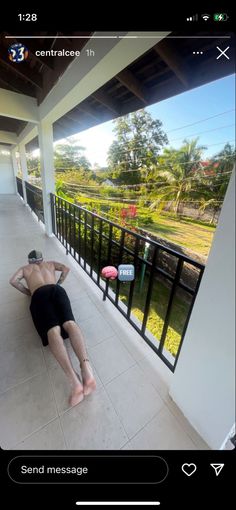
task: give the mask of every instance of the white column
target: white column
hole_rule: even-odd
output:
[[[189,323],[177,366],[170,389],[170,395],[190,422],[212,449],[220,449],[235,419],[235,302],[235,231],[234,227],[235,189],[235,172],[233,172],[226,195],[206,267]]]
[[[39,143],[40,153],[40,157],[41,175],[42,183],[43,201],[44,215],[46,234],[51,237],[53,233],[52,226],[52,220],[50,200],[50,193],[55,193],[55,176],[53,154],[53,131],[52,124],[48,121],[41,121],[38,126]]]
[[[25,146],[24,144],[20,144],[19,147],[20,158],[22,174],[22,180],[23,194],[25,205],[27,205],[27,198],[25,186],[25,181],[28,181],[28,173],[26,155]]]
[[[16,149],[13,149],[11,152],[12,164],[13,168],[14,182],[15,191],[17,194],[17,187],[16,178],[18,171],[18,169],[16,157]]]

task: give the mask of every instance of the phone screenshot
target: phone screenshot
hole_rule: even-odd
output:
[[[0,20],[0,330],[0,458],[4,495],[9,507],[33,508],[36,503],[43,508],[48,500],[55,508],[156,507],[166,509],[198,507],[230,508],[235,467],[235,58],[235,35],[232,8],[218,7],[161,8],[157,17],[145,5],[136,22],[111,12],[110,24],[81,16],[78,8],[49,13],[45,8],[10,9]]]

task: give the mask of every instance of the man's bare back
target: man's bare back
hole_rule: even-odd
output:
[[[25,294],[32,296],[36,289],[43,286],[43,285],[61,283],[63,282],[66,276],[69,271],[69,268],[63,264],[53,261],[43,261],[39,263],[29,264],[22,267],[14,274],[10,280],[11,285],[12,285],[19,290]],[[62,272],[61,276],[56,283],[56,271],[60,271]],[[28,286],[28,290],[21,282],[24,278]]]
[[[29,264],[23,267],[23,272],[24,278],[32,295],[36,289],[44,285],[49,284],[56,284],[55,266],[53,262],[44,262],[44,261],[39,264]]]

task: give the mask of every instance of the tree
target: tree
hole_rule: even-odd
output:
[[[62,181],[58,180],[57,182],[56,180],[55,187],[56,195],[57,195],[64,199],[67,199],[67,195],[66,195],[64,183]]]
[[[231,172],[235,163],[235,159],[236,153],[235,148],[228,142],[227,142],[222,150],[213,157],[213,161],[217,161],[219,162],[218,166],[218,170],[221,174],[227,172]]]
[[[68,169],[75,169],[81,168],[88,171],[91,165],[87,159],[83,154],[85,148],[79,145],[75,142],[65,143],[56,145],[55,151],[54,152],[55,168],[59,170]]]
[[[28,153],[26,154],[27,162],[28,173],[37,177],[40,177],[40,163],[39,156],[36,156],[31,153]]]
[[[203,214],[207,208],[213,209],[213,214],[210,223],[213,223],[217,212],[220,208],[225,196],[235,161],[235,150],[231,144],[227,143],[222,150],[213,157],[212,160],[205,169],[209,176],[209,178],[204,183],[202,190],[202,196],[200,200],[199,213]]]
[[[121,183],[139,183],[142,175],[142,168],[147,170],[155,163],[161,148],[168,143],[167,137],[162,128],[162,123],[158,120],[154,120],[149,113],[144,110],[141,110],[119,118],[114,121],[114,131],[116,135],[116,139],[111,145],[108,151],[108,162],[111,176],[118,178]]]
[[[158,173],[158,177],[162,179],[162,183],[158,186],[158,199],[154,199],[150,207],[152,209],[157,207],[161,208],[166,202],[170,201],[175,213],[178,214],[180,210],[180,203],[189,200],[194,187],[201,181],[201,162],[202,154],[206,147],[197,145],[198,138],[191,141],[184,140],[181,148],[177,150],[173,148],[164,149],[163,154],[158,160],[158,165],[159,169]]]

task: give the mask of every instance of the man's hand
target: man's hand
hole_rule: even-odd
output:
[[[56,271],[61,271],[61,274],[57,282],[57,284],[62,284],[65,279],[67,275],[70,270],[70,268],[66,266],[65,265],[54,261],[54,267]]]
[[[14,287],[21,292],[26,295],[31,296],[31,293],[29,289],[24,286],[21,282],[21,281],[24,277],[23,271],[23,267],[19,269],[18,269],[14,275],[13,275],[9,281],[10,284]]]

